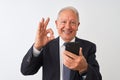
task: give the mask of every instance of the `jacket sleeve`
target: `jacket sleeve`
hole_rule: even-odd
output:
[[[33,46],[32,46],[24,57],[22,61],[21,68],[21,73],[24,75],[32,75],[36,73],[37,73],[37,72],[39,69],[43,64],[43,57],[42,53],[43,55],[42,51],[38,57],[33,56]]]
[[[84,80],[102,80],[101,73],[100,75],[99,65],[96,59],[96,54],[95,56],[96,50],[96,46],[94,43],[89,50],[88,53],[89,53],[88,56],[87,60],[88,64],[88,68],[86,76],[86,79]]]

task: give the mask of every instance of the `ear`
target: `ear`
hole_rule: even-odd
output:
[[[58,28],[58,24],[57,20],[55,20],[56,28]]]
[[[80,22],[78,22],[78,26],[80,26]]]
[[[78,27],[80,26],[80,22],[79,21],[77,27],[78,25],[77,30],[78,32]]]

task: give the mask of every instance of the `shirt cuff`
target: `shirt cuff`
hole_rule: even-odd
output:
[[[87,76],[87,72],[86,71],[81,73],[81,72],[78,73],[82,76],[83,80],[85,80]]]
[[[83,80],[85,80],[87,75],[83,75],[85,76],[82,76]]]
[[[37,49],[33,46],[33,56],[38,57],[43,49],[43,48],[39,50]]]

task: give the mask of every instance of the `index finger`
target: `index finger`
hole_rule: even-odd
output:
[[[74,59],[75,59],[79,56],[77,55],[76,55],[70,52],[65,50],[64,54]]]

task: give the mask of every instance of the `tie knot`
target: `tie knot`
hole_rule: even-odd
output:
[[[64,46],[68,45],[67,44],[66,41],[63,45]]]
[[[79,55],[80,43],[76,42],[66,42],[68,43],[64,43],[65,49],[66,50],[70,52],[75,53],[77,55]]]

